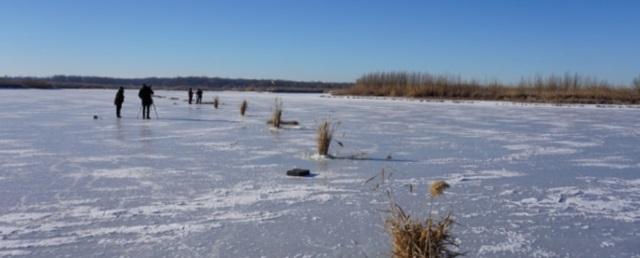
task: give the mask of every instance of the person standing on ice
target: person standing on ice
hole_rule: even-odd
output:
[[[121,118],[121,111],[122,105],[124,101],[124,89],[123,87],[119,87],[115,97],[114,104],[116,107],[116,112],[117,118]]]
[[[189,88],[188,93],[188,103],[191,104],[192,104],[193,95],[193,91],[192,88]]]
[[[142,104],[142,115],[143,119],[150,119],[150,109],[153,102],[152,96],[154,93],[150,86],[143,84],[142,88],[140,90],[138,95],[141,100]]]
[[[197,96],[196,99],[196,104],[202,104],[203,91],[201,89],[197,89],[196,96]]]

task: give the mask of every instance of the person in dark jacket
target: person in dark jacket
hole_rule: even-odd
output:
[[[114,104],[116,107],[116,112],[117,118],[121,118],[121,111],[122,105],[124,101],[124,88],[122,87],[120,87],[117,92],[115,97]]]
[[[203,91],[201,89],[197,89],[196,96],[197,94],[196,103],[197,104],[202,104]]]
[[[150,86],[143,84],[142,88],[140,90],[138,95],[141,100],[142,104],[142,115],[143,119],[150,119],[150,110],[152,103],[153,105],[153,101],[152,97],[154,93]]]
[[[192,104],[193,96],[193,92],[192,88],[189,88],[188,93],[188,103],[191,104]]]

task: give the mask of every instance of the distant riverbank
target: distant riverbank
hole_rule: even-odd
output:
[[[132,88],[137,88],[144,83],[152,85],[154,89],[177,90],[186,90],[190,88],[196,89],[198,88],[210,91],[217,90],[258,91],[279,92],[302,93],[319,93],[351,87],[351,83],[337,82],[305,81],[301,81],[262,79],[237,79],[213,77],[184,77],[162,78],[156,77],[129,79],[104,77],[84,76],[53,76],[51,77],[6,77],[0,78],[0,89],[6,88],[21,89],[115,89],[119,87]]]

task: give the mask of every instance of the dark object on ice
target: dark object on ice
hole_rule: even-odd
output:
[[[116,107],[116,114],[117,118],[121,118],[121,111],[122,105],[124,101],[124,88],[122,87],[120,87],[117,92],[114,100],[114,104]]]
[[[94,120],[97,120],[98,118],[97,114],[96,116],[95,114],[93,117]]]
[[[153,99],[152,97],[154,93],[150,85],[143,84],[142,88],[139,90],[139,94],[138,95],[142,102],[142,115],[143,119],[150,119],[150,108],[153,103]]]
[[[290,176],[294,176],[305,177],[310,175],[310,171],[306,169],[294,168],[296,169],[289,170],[287,171],[287,175]]]
[[[192,104],[193,96],[193,92],[192,88],[189,88],[188,93],[188,103],[191,104]]]

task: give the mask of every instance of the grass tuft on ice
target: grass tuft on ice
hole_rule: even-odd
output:
[[[240,106],[240,112],[241,116],[244,116],[248,107],[248,104],[246,100],[243,100],[243,101]]]
[[[463,253],[456,251],[458,247],[452,235],[451,230],[454,223],[451,212],[441,218],[435,218],[430,210],[426,219],[413,218],[408,214],[390,197],[391,201],[391,205],[390,214],[386,220],[385,226],[391,237],[392,243],[392,257],[397,258],[448,258],[461,256]],[[442,195],[449,186],[445,181],[435,181],[429,189],[432,200]]]
[[[213,101],[213,105],[215,109],[218,109],[219,105],[219,97],[217,96],[215,96]]]
[[[274,106],[271,118],[267,123],[272,125],[275,128],[280,128],[282,123],[283,103],[281,99],[280,98],[276,98],[274,102]]]
[[[327,156],[333,136],[334,131],[329,121],[323,121],[317,129],[317,138],[316,138],[318,154],[322,156]]]

